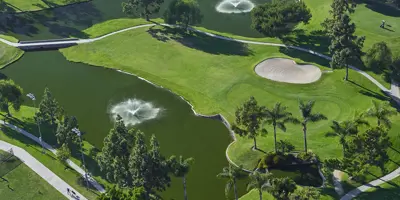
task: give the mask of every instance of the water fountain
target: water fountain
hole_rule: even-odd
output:
[[[223,1],[218,4],[217,3],[216,9],[218,12],[223,13],[243,13],[250,12],[255,6],[256,5],[249,0],[223,0]]]
[[[117,116],[118,115],[119,115],[123,118],[125,125],[130,126],[138,124],[148,120],[153,119],[157,117],[161,110],[160,108],[156,108],[152,103],[143,101],[138,99],[129,99],[127,100],[119,103],[115,105],[110,109],[110,113],[111,117],[115,120]]]

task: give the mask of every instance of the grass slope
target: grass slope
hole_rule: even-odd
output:
[[[24,51],[23,51],[19,49],[5,44],[0,42],[0,68],[2,68],[13,62],[17,60],[23,55]]]
[[[49,151],[45,150],[46,154],[42,154],[41,146],[35,142],[23,135],[11,129],[7,128],[2,128],[2,131],[0,131],[0,139],[11,144],[21,147],[33,156],[44,165],[71,186],[82,194],[89,199],[95,199],[98,195],[98,191],[88,190],[86,189],[83,182],[81,180],[81,175],[72,169],[67,168],[56,159],[56,156]],[[17,118],[21,116],[32,116],[34,111],[33,108],[23,106],[18,114],[13,111],[13,116]],[[7,119],[7,121],[16,125],[23,129],[27,128],[19,124],[15,123],[15,119],[11,121]],[[31,124],[29,126],[31,127],[36,126]],[[74,160],[75,163],[80,164]]]
[[[5,198],[9,200],[30,200],[53,199],[66,199],[61,193],[56,190],[49,184],[33,171],[23,163],[16,166],[12,166],[12,169],[9,169],[7,174],[3,175],[0,184],[0,196]],[[5,165],[12,165],[12,163],[1,163],[0,167],[3,167]],[[0,151],[1,154],[6,152]]]
[[[61,6],[66,5],[73,3],[84,2],[90,0],[3,0],[6,4],[7,8],[10,12],[19,12],[34,11]]]
[[[211,114],[222,113],[231,123],[234,119],[234,112],[237,107],[251,96],[255,96],[259,103],[270,107],[278,101],[289,107],[289,111],[293,112],[297,118],[300,114],[297,107],[298,99],[313,99],[317,101],[315,110],[327,115],[329,120],[310,125],[308,134],[309,148],[323,158],[340,157],[341,153],[337,138],[325,137],[325,133],[330,130],[331,120],[344,120],[352,117],[356,110],[363,111],[369,108],[372,100],[383,101],[388,100],[376,86],[358,73],[350,71],[350,82],[343,82],[344,70],[338,70],[333,73],[327,73],[323,75],[322,79],[314,84],[302,85],[283,84],[266,80],[256,75],[253,69],[256,64],[266,58],[277,57],[291,57],[298,62],[310,62],[326,70],[327,61],[321,59],[302,52],[289,50],[282,48],[265,46],[247,45],[215,39],[203,35],[189,36],[157,27],[149,29],[138,29],[112,36],[94,43],[81,45],[61,50],[68,60],[123,70],[136,74],[164,87],[168,88],[189,100],[198,112],[205,114]],[[228,150],[229,155],[233,161],[247,168],[253,168],[261,154],[251,150],[252,140],[240,138]],[[389,134],[393,137],[394,150],[389,152],[393,162],[389,162],[386,167],[389,171],[398,167],[395,163],[400,161],[400,156],[395,150],[400,149],[400,144],[395,134],[400,130],[399,116],[393,119],[393,127]],[[303,148],[301,126],[288,125],[286,134],[278,130],[278,139],[287,139],[299,149]],[[273,149],[273,135],[269,134],[266,138],[258,138],[259,148],[268,151]],[[380,171],[372,169],[373,173],[377,176],[381,175]],[[268,127],[271,134],[272,129]]]

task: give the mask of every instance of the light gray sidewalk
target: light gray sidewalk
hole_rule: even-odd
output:
[[[21,148],[0,140],[0,149],[5,150],[3,151],[8,151],[12,149],[14,155],[20,159],[26,165],[30,168],[46,181],[62,194],[69,199],[74,200],[77,198],[73,198],[69,193],[68,195],[67,189],[73,190],[79,198],[81,200],[86,200],[86,198],[74,189],[55,174],[46,167],[27,152],[23,149]]]
[[[380,178],[358,187],[358,188],[352,190],[342,197],[340,200],[349,200],[355,197],[361,193],[366,191],[374,187],[382,184],[400,176],[400,168],[399,168],[394,171]]]
[[[0,124],[4,125],[22,134],[36,142],[36,143],[41,144],[39,138],[24,130],[14,125],[7,123],[6,123],[2,120],[0,120]],[[98,190],[99,192],[104,193],[105,191],[105,189],[94,179],[88,173],[88,179],[90,184]],[[85,171],[69,159],[66,161],[69,166],[80,174],[83,176],[81,177],[85,177]],[[57,151],[56,149],[55,149],[50,145],[45,142],[43,142],[43,146],[54,154],[56,155]]]

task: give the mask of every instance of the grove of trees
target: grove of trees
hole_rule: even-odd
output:
[[[308,23],[312,16],[310,11],[307,7],[304,1],[292,0],[273,0],[264,4],[256,6],[251,12],[252,24],[252,28],[264,35],[270,37],[280,37],[283,35],[290,33],[295,26],[296,25],[301,22]]]

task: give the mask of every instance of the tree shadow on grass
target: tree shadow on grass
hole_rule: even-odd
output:
[[[45,34],[46,30],[38,30],[43,28],[41,27],[46,27],[48,32],[58,37],[69,37],[88,38],[89,36],[82,31],[82,30],[91,26],[94,24],[103,20],[102,14],[92,3],[88,2],[86,3],[82,3],[76,4],[33,12],[13,13],[4,13],[0,14],[1,24],[0,30],[3,32],[19,35],[23,35],[31,37],[40,33],[42,33],[47,40],[49,36]]]
[[[154,38],[160,41],[165,42],[172,40],[178,42],[183,45],[187,47],[208,53],[212,54],[221,55],[230,55],[247,56],[253,54],[252,50],[249,49],[247,44],[231,41],[221,39],[208,36],[202,33],[191,31],[188,32],[182,29],[178,28],[162,27],[151,27],[147,32]]]
[[[379,100],[385,101],[389,101],[390,99],[390,97],[386,96],[384,92],[380,93],[375,92],[351,80],[348,80],[348,82],[353,84],[362,89],[358,92],[363,95],[375,98]]]
[[[319,30],[311,31],[310,33],[306,33],[303,29],[296,29],[289,35],[284,36],[280,38],[285,45],[297,46],[300,47],[312,50],[321,53],[325,53],[326,55],[329,51],[330,40],[325,31],[321,30]]]
[[[398,17],[400,17],[400,10],[399,8],[395,8],[394,6],[386,4],[385,3],[374,0],[359,0],[358,3],[364,3],[366,4],[365,7],[375,12],[377,12],[387,16]]]
[[[305,62],[310,63],[314,63],[318,64],[322,66],[329,67],[330,65],[328,60],[312,54],[307,52],[305,52],[295,49],[283,47],[280,47],[279,50],[282,53],[288,56],[302,60]]]

